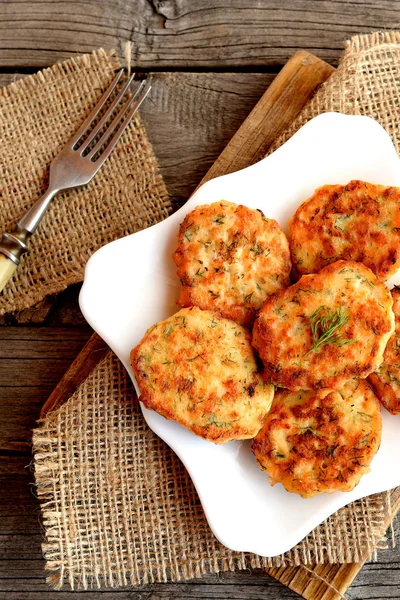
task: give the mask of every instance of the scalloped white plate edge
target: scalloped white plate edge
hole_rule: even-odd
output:
[[[179,286],[171,256],[179,225],[185,214],[197,205],[225,199],[261,209],[267,217],[274,218],[286,229],[288,219],[303,200],[310,196],[318,186],[328,183],[345,183],[354,178],[387,185],[400,185],[400,162],[389,136],[379,124],[368,117],[343,115],[338,113],[324,113],[310,121],[272,155],[243,170],[211,180],[199,188],[181,209],[157,225],[108,244],[96,252],[87,263],[84,282],[79,299],[81,309],[87,321],[119,357],[127,369],[137,390],[136,383],[129,362],[129,351],[138,343],[148,327],[178,310],[175,301]],[[324,520],[340,508],[359,498],[390,489],[400,484],[398,461],[400,454],[400,416],[394,417],[383,411],[383,433],[381,447],[371,466],[371,471],[352,492],[321,495],[307,500],[286,492],[281,485],[269,486],[266,475],[257,466],[248,442],[233,442],[220,446],[201,440],[179,425],[141,406],[146,422],[174,451],[182,460],[194,483],[211,529],[222,544],[233,550],[251,552],[268,558],[288,551]],[[387,285],[400,283],[398,273]]]

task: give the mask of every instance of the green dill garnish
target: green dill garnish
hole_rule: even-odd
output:
[[[346,221],[351,218],[352,214],[341,214],[336,217],[334,227],[339,230],[343,232],[347,232],[346,226],[342,221]],[[344,228],[340,226],[340,225],[344,225]]]
[[[205,269],[202,270],[200,267],[195,274],[196,276],[203,277],[204,273],[205,273]]]
[[[254,293],[254,291],[250,293],[244,297],[244,302],[246,303],[250,303],[251,301],[251,299]]]
[[[361,411],[357,411],[357,413],[362,421],[366,423],[368,423],[372,421],[372,416],[366,413]]]
[[[342,333],[338,330],[348,323],[348,315],[344,313],[341,307],[334,311],[322,305],[309,317],[312,335],[312,348],[303,356],[307,356],[311,352],[320,348],[326,345],[334,345],[340,347],[353,343],[356,340],[352,339],[344,338]]]
[[[225,428],[232,427],[232,424],[238,421],[238,419],[236,419],[229,421],[218,421],[215,413],[211,413],[210,417],[209,418],[209,424],[214,426],[218,428]]]
[[[228,353],[230,354],[224,356],[221,362],[224,365],[229,366],[229,364],[238,364],[238,361],[232,359],[232,353]]]
[[[213,319],[210,322],[210,328],[214,328],[218,326],[218,322]]]
[[[225,214],[221,214],[219,215],[212,221],[216,224],[221,225],[225,223],[224,218],[225,220],[226,216]]]
[[[253,255],[253,259],[262,254],[263,254],[264,250],[264,249],[261,245],[257,244],[254,244],[250,249],[250,251]]]
[[[174,316],[174,320],[179,323],[179,324],[182,328],[186,328],[187,322],[187,320],[185,316],[181,315],[176,315],[178,316]]]
[[[168,324],[164,331],[164,335],[167,339],[169,337],[174,330],[174,327],[170,324]]]

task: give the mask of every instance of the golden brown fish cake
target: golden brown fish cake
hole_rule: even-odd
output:
[[[264,364],[266,381],[277,386],[293,390],[308,389],[339,389],[350,379],[365,378],[379,367],[383,359],[383,353],[387,343],[394,330],[394,320],[391,295],[386,286],[376,278],[370,269],[360,263],[339,261],[324,268],[319,274],[303,276],[296,284],[267,298],[255,322],[253,333],[253,344],[259,353]]]
[[[218,444],[233,440],[253,438],[259,430],[272,402],[274,391],[273,386],[265,384],[259,372],[250,342],[250,333],[243,327],[212,312],[193,307],[181,310],[171,317],[151,327],[137,347],[131,351],[131,362],[141,394],[140,399],[146,407],[185,426],[198,436]]]
[[[312,197],[306,201],[298,208],[289,225],[289,238],[294,269],[297,274],[317,273],[325,266],[340,259],[361,262],[370,268],[380,280],[386,281],[400,269],[400,188],[376,185],[356,180],[344,185],[326,185],[316,190]]]
[[[395,331],[389,340],[383,355],[383,362],[375,373],[371,374],[368,379],[373,389],[383,406],[392,414],[400,414],[400,288],[394,288],[391,293],[393,298],[393,310],[395,317]]]
[[[219,312],[223,316],[245,325],[253,323],[255,311],[259,309],[267,296],[277,290],[288,286],[291,267],[289,246],[286,236],[276,221],[267,218],[259,211],[225,201],[221,201],[208,205],[198,206],[186,216],[180,227],[177,248],[173,256],[182,285],[178,303],[182,307],[194,306]]]
[[[380,445],[382,426],[379,401],[365,380],[354,380],[346,384],[341,390],[331,392],[326,395],[320,392],[302,390],[295,392],[287,390],[280,390],[276,392],[272,407],[261,430],[252,442],[252,450],[256,457],[260,467],[270,475],[270,482],[273,486],[278,481],[290,492],[309,498],[321,493],[330,493],[338,491],[351,491],[359,482],[362,476],[370,471],[370,464]]]

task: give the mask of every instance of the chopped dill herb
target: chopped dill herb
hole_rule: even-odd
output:
[[[174,330],[174,327],[170,324],[168,324],[164,331],[164,335],[167,339],[169,337]]]
[[[251,301],[251,299],[254,293],[254,291],[250,293],[244,297],[244,302],[246,303],[250,303]]]
[[[204,273],[205,273],[205,269],[202,270],[200,267],[195,274],[196,276],[203,277]]]
[[[357,411],[357,413],[360,417],[363,422],[368,423],[372,421],[372,416],[366,413],[361,411]]]
[[[250,251],[253,255],[253,259],[262,254],[263,254],[264,250],[264,249],[261,245],[257,244],[254,244],[250,249]]]
[[[314,350],[316,350],[326,345],[334,345],[340,347],[353,343],[356,340],[352,339],[344,338],[339,329],[348,323],[348,315],[343,312],[341,307],[334,311],[324,306],[320,306],[310,317],[310,323],[312,335],[312,346],[304,356],[306,356]]]
[[[186,328],[187,323],[187,319],[186,317],[182,315],[179,315],[174,317],[175,321],[179,323],[182,328]]]
[[[226,215],[222,214],[219,214],[213,221],[214,223],[219,225],[223,225],[225,222]]]
[[[218,326],[218,322],[213,319],[210,322],[210,328],[214,328]]]

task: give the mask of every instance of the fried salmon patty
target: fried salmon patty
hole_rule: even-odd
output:
[[[178,238],[178,246],[173,256],[182,285],[178,303],[182,307],[194,306],[219,312],[223,316],[245,325],[253,323],[255,311],[259,309],[267,296],[277,290],[288,286],[291,266],[289,245],[285,235],[276,221],[267,218],[259,211],[225,201],[221,201],[208,205],[198,206],[186,216],[180,227]]]
[[[369,381],[382,404],[391,414],[400,414],[400,288],[394,288],[391,293],[393,298],[393,310],[395,317],[395,331],[389,340],[383,356],[383,361],[377,371],[369,376]]]
[[[181,310],[171,317],[151,327],[139,344],[131,353],[131,361],[141,395],[140,399],[147,408],[154,410],[163,416],[178,422],[202,438],[218,443],[253,438],[260,429],[273,399],[274,389],[272,385],[265,384],[259,372],[250,342],[250,333],[243,327],[212,312],[193,307]]]
[[[252,442],[252,449],[261,468],[269,474],[271,484],[282,483],[286,490],[308,498],[321,493],[330,493],[338,491],[350,491],[357,485],[364,474],[370,471],[369,466],[380,445],[382,425],[379,402],[369,386],[364,380],[353,380],[338,391],[334,391],[325,396],[320,392],[300,390],[296,392],[285,390],[277,391],[270,411],[261,430]]]
[[[370,269],[360,263],[339,261],[322,269],[319,274],[303,276],[296,284],[267,298],[255,322],[253,333],[253,343],[264,364],[266,381],[277,386],[293,390],[310,389],[340,389],[348,379],[365,378],[380,366],[386,345],[394,330],[393,302],[389,291],[385,285],[377,279]]]
[[[340,259],[361,262],[370,268],[380,280],[385,281],[397,272],[400,267],[400,188],[377,185],[355,180],[346,185],[326,185],[316,190],[313,196],[298,208],[289,225],[289,234],[293,265],[297,274],[317,273],[325,266]]]

